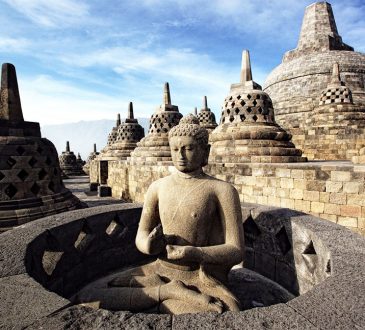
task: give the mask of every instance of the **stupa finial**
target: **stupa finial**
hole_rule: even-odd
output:
[[[119,113],[118,112],[117,117],[116,126],[118,127],[121,123],[121,118]]]
[[[163,104],[167,105],[171,105],[171,98],[170,94],[169,83],[167,82],[165,82],[164,89],[164,95]]]
[[[194,115],[197,116],[198,114],[197,107],[195,107],[194,110]]]
[[[96,153],[97,152],[96,143],[94,143],[94,153]]]
[[[134,102],[129,102],[128,111],[128,117],[126,118],[130,119],[134,119],[133,103]]]
[[[203,109],[208,109],[207,96],[204,96],[203,99]]]
[[[252,81],[252,73],[251,68],[249,51],[247,50],[243,50],[242,55],[241,73],[240,82],[243,83],[248,81]]]
[[[333,81],[331,82],[337,82],[341,81],[340,77],[339,68],[339,63],[335,62],[333,65],[332,76],[331,80]]]
[[[21,104],[16,73],[15,66],[9,63],[5,63],[2,65],[1,82],[1,87],[0,114],[0,119],[15,121],[24,121]]]
[[[66,143],[66,152],[70,152],[70,144],[68,140]]]

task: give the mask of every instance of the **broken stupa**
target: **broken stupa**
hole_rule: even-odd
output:
[[[2,65],[1,87],[0,122],[0,232],[36,219],[62,212],[79,208],[84,205],[64,186],[61,177],[61,172],[56,150],[51,141],[41,137],[39,123],[24,121],[20,99],[15,68],[12,64],[6,63]]]
[[[243,163],[247,162],[258,163],[276,163],[301,162],[306,160],[302,155],[301,150],[297,149],[291,141],[292,136],[283,129],[275,122],[273,105],[268,94],[262,91],[262,87],[252,80],[252,76],[249,53],[248,51],[243,51],[242,58],[241,78],[240,83],[231,85],[230,93],[223,103],[220,123],[210,135],[210,139],[212,146],[210,161],[213,163]]]

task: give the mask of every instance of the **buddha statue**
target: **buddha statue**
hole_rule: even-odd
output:
[[[240,202],[237,191],[231,184],[214,178],[204,173],[202,169],[207,163],[209,154],[208,131],[199,125],[199,119],[192,115],[182,118],[179,124],[169,131],[169,140],[173,163],[177,171],[168,176],[153,182],[146,193],[144,205],[136,237],[136,247],[144,253],[158,258],[154,261],[144,265],[112,274],[83,288],[77,295],[77,301],[110,310],[127,310],[135,312],[155,312],[175,314],[205,312],[240,311],[239,302],[226,286],[228,273],[233,266],[243,262],[243,234]]]

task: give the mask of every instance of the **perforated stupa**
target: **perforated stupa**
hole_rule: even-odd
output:
[[[241,82],[237,84],[232,84],[230,93],[224,101],[222,109],[220,124],[211,134],[212,149],[210,159],[211,162],[235,163],[250,162],[268,162],[272,163],[279,162],[300,162],[305,160],[301,155],[301,151],[295,148],[294,144],[290,141],[292,136],[275,123],[273,104],[268,94],[262,91],[261,86],[252,80],[252,76],[249,53],[248,51],[243,51],[242,57]]]
[[[41,137],[39,123],[24,121],[19,93],[15,68],[12,64],[6,63],[2,65],[1,87],[0,122],[0,232],[41,217],[82,207],[81,202],[64,187],[61,177],[61,171],[55,147],[49,140]]]
[[[182,117],[182,115],[179,111],[178,106],[172,105],[169,87],[169,83],[165,83],[164,88],[163,104],[159,106],[151,117],[150,122],[150,126],[148,134],[137,144],[137,148],[131,153],[131,161],[136,163],[141,162],[150,162],[154,163],[162,161],[171,161],[171,155],[168,138],[168,133],[171,128],[177,125]]]

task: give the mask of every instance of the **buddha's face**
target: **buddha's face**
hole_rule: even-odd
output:
[[[175,137],[171,137],[169,141],[171,150],[173,164],[180,172],[187,173],[192,172],[201,168],[206,165],[208,157],[209,151],[209,145],[203,145],[197,142],[194,137],[186,136],[179,137],[173,136]]]

